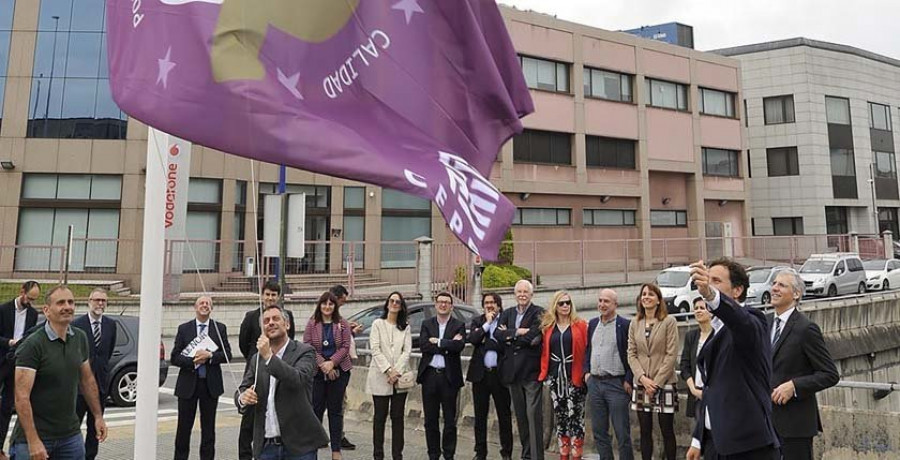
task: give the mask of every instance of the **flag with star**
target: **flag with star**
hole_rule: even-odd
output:
[[[502,239],[516,208],[486,179],[503,144],[522,129],[521,118],[534,110],[513,45],[494,0],[149,0],[134,2],[107,0],[107,14],[110,79],[114,99],[125,112],[148,125],[190,141],[236,155],[395,189],[432,200],[445,218],[451,231],[474,251],[488,259],[495,259]]]

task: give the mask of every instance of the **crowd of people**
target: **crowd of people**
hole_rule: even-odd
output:
[[[618,314],[618,294],[612,289],[599,290],[596,307],[599,315],[588,322],[580,315],[570,292],[556,291],[546,309],[533,303],[534,287],[526,279],[515,283],[513,307],[504,309],[502,296],[490,291],[481,297],[482,312],[467,325],[453,315],[454,297],[445,291],[435,295],[435,314],[420,324],[418,368],[412,366],[413,341],[406,300],[400,292],[390,292],[369,331],[370,357],[364,386],[373,404],[372,442],[374,460],[383,460],[386,422],[391,421],[390,458],[403,459],[405,407],[409,392],[420,385],[428,460],[453,460],[457,454],[459,393],[469,381],[474,409],[475,460],[498,458],[488,450],[490,400],[495,407],[500,459],[512,459],[514,445],[512,419],[516,421],[522,460],[544,459],[544,387],[549,395],[560,460],[581,460],[585,446],[585,411],[589,412],[594,446],[601,459],[633,459],[631,419],[633,412],[639,428],[639,450],[642,460],[654,459],[654,436],[659,436],[666,460],[676,459],[675,413],[679,412],[678,375],[688,391],[685,413],[696,421],[686,459],[812,459],[812,439],[821,429],[815,393],[838,383],[838,375],[819,328],[797,309],[804,285],[796,271],[784,268],[775,275],[770,297],[774,315],[741,305],[750,282],[743,267],[729,259],[691,265],[691,277],[699,296],[692,304],[697,325],[685,335],[679,360],[679,328],[656,284],[643,283],[636,299],[636,315],[630,320]],[[343,420],[347,389],[357,353],[353,339],[363,327],[344,318],[340,311],[349,293],[340,285],[322,294],[297,341],[293,314],[280,306],[279,284],[270,282],[263,287],[261,307],[247,312],[239,330],[239,349],[246,359],[245,372],[233,399],[242,417],[238,442],[239,459],[316,460],[319,448],[330,448],[332,459],[342,459],[342,450],[356,448],[344,435]],[[116,339],[116,325],[103,315],[108,296],[101,288],[91,293],[88,313],[75,319],[73,293],[63,285],[48,291],[43,312],[48,320],[40,326],[31,305],[39,300],[41,286],[27,281],[16,299],[0,306],[0,430],[8,427],[13,405],[19,417],[8,448],[12,458],[94,458],[106,432],[103,408],[109,386],[108,364]],[[222,365],[232,360],[226,325],[211,318],[213,300],[203,295],[194,304],[195,318],[179,325],[170,359],[179,370],[175,391],[179,403],[174,459],[187,459],[197,408],[200,412],[200,459],[216,459],[215,421],[218,399],[224,392]],[[461,357],[468,343],[473,348],[465,375]],[[80,424],[88,416],[88,435],[82,440]],[[328,430],[321,423],[328,412]]]

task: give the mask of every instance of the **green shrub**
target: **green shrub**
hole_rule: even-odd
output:
[[[512,230],[510,227],[505,235],[503,241],[500,246],[498,256],[498,264],[503,265],[512,265],[515,259],[514,254],[514,245],[512,241],[513,239]]]
[[[484,289],[493,289],[503,287],[509,287],[514,286],[516,282],[520,279],[517,273],[511,269],[511,266],[501,265],[488,265],[485,269],[482,276],[482,284]]]
[[[514,265],[510,265],[509,268],[521,279],[525,279],[530,281],[532,278],[532,274],[530,270],[526,268]]]

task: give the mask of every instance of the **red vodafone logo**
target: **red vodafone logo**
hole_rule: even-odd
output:
[[[177,144],[172,144],[174,145],[171,145],[169,150],[170,156],[177,157],[180,153],[180,149]]]

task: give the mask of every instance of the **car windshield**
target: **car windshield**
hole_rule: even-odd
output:
[[[683,287],[687,285],[690,276],[690,272],[684,271],[664,270],[657,275],[656,282],[659,287]]]
[[[771,271],[771,269],[768,268],[764,269],[751,270],[749,273],[749,282],[753,284],[758,283],[764,283],[766,282]]]
[[[806,273],[817,274],[830,273],[835,265],[835,261],[819,260],[809,260],[800,268],[800,273]]]
[[[380,318],[383,310],[383,308],[372,308],[374,309],[365,310],[356,314],[349,318],[349,321],[356,322],[363,326],[363,330],[368,330],[376,319]]]
[[[885,260],[871,260],[863,262],[864,270],[884,270],[886,262]]]

